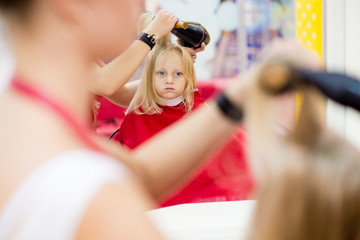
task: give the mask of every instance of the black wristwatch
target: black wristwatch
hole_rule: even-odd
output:
[[[234,104],[226,95],[227,94],[223,93],[217,98],[216,103],[221,112],[228,118],[233,121],[237,123],[241,122],[243,120],[244,114],[242,109]]]
[[[155,45],[156,43],[156,41],[154,37],[155,35],[153,34],[151,35],[144,32],[143,32],[138,35],[137,40],[139,40],[143,42],[148,45],[152,50]]]

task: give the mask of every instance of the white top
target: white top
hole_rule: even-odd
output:
[[[44,239],[49,240],[63,240],[74,239],[84,214],[92,201],[95,197],[107,184],[115,183],[119,183],[130,174],[125,166],[109,157],[103,154],[83,149],[85,150],[72,150],[59,155],[51,159],[39,167],[25,179],[15,191],[12,196],[0,211],[0,240],[16,239],[19,240],[40,240]]]

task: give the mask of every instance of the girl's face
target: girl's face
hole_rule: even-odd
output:
[[[174,51],[170,51],[160,56],[157,60],[155,66],[155,73],[154,82],[156,93],[161,97],[167,99],[174,99],[183,95],[187,81],[184,75],[183,66],[182,56],[178,53]]]

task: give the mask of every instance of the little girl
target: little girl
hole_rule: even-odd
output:
[[[132,150],[178,120],[185,117],[200,105],[204,103],[204,100],[196,89],[196,77],[192,57],[183,47],[176,45],[164,45],[160,46],[156,46],[148,56],[142,80],[136,93],[128,109],[124,120],[115,139]],[[235,200],[240,200],[248,198],[252,184],[247,171],[247,167],[245,163],[244,144],[244,135],[240,128],[236,135],[221,149],[213,156],[209,160],[209,164],[201,170],[199,174],[180,191],[174,194],[169,198],[161,202],[161,206],[167,206],[184,203]]]
[[[189,53],[181,47],[177,45],[173,45],[167,46],[163,45],[155,48],[149,55],[146,64],[142,80],[136,93],[127,111],[126,116],[116,138],[119,141],[124,145],[132,149],[145,141],[171,124],[185,116],[205,101],[198,92],[196,88],[196,80],[193,61]]]

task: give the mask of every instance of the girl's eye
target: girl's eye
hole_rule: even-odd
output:
[[[173,75],[176,77],[179,77],[183,75],[183,73],[181,72],[177,72]]]
[[[161,76],[165,76],[165,72],[161,71],[159,71],[158,70],[157,75]]]

